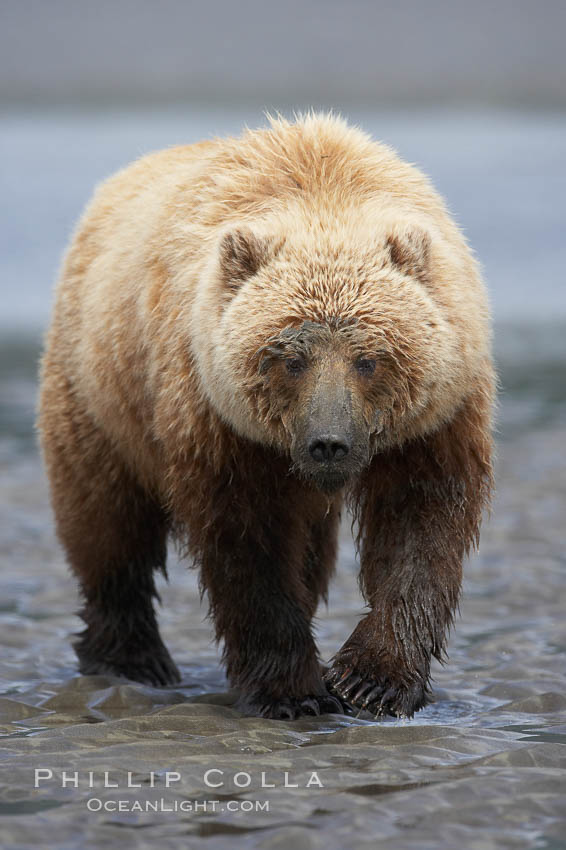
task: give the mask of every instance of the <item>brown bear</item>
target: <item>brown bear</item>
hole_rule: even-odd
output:
[[[491,416],[494,390],[488,307],[478,268],[464,239],[428,180],[389,149],[333,115],[307,114],[292,123],[280,118],[244,136],[174,148],[144,157],[102,184],[78,225],[63,266],[43,364],[39,424],[59,537],[82,590],[85,628],[75,645],[82,673],[110,673],[160,685],[178,682],[179,673],[160,637],[153,606],[155,570],[165,571],[167,535],[179,541],[199,568],[230,682],[240,691],[238,706],[247,713],[280,718],[352,708],[409,717],[429,701],[431,659],[443,657],[446,635],[459,601],[463,557],[477,541],[481,515],[491,489]],[[360,558],[360,584],[369,609],[325,671],[318,658],[310,624],[334,569],[342,505],[352,509]]]

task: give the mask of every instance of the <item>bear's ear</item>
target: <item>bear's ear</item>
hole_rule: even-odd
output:
[[[390,233],[386,240],[386,244],[393,264],[405,273],[413,276],[425,282],[429,279],[430,256],[430,246],[431,242],[429,234],[419,228],[411,227],[406,229],[398,229]]]
[[[259,237],[247,228],[240,228],[227,232],[223,237],[220,244],[220,266],[225,283],[231,289],[236,290],[242,282],[254,275],[277,251],[282,243],[268,237]]]

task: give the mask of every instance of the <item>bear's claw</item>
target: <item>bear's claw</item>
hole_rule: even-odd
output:
[[[408,684],[394,682],[389,679],[366,678],[353,667],[335,663],[323,677],[327,687],[345,703],[347,708],[358,711],[358,716],[363,711],[368,711],[377,719],[386,715],[409,718],[428,702],[427,685],[419,681]]]
[[[247,697],[243,694],[234,707],[248,716],[259,716],[267,718],[282,720],[293,720],[303,716],[317,716],[327,714],[344,714],[347,708],[340,698],[329,693],[321,695],[312,695],[302,698],[285,698],[270,700],[264,697]]]

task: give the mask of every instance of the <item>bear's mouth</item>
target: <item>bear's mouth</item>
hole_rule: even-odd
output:
[[[312,474],[311,479],[312,483],[323,493],[327,495],[333,494],[343,488],[347,484],[351,477],[345,470],[339,470],[332,468],[328,470],[321,469]]]
[[[355,477],[359,476],[369,460],[369,445],[366,449],[358,446],[352,448],[347,457],[338,461],[334,460],[329,462],[314,462],[311,456],[306,452],[291,451],[292,463],[290,472],[311,484],[324,494],[329,495],[335,493],[349,484]]]
[[[319,464],[316,468],[309,464],[303,464],[299,462],[294,462],[290,469],[291,473],[308,482],[315,486],[318,490],[327,495],[333,494],[345,487],[352,477],[351,470],[344,468],[340,469],[333,465],[326,468]]]

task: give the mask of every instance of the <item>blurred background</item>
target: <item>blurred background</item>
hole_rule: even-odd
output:
[[[566,315],[563,232],[566,208],[566,64],[563,47],[566,25],[566,5],[560,0],[477,0],[473,2],[399,0],[393,3],[364,0],[289,0],[281,4],[255,1],[195,3],[188,0],[19,0],[0,3],[0,166],[2,170],[0,248],[2,325],[28,328],[45,326],[57,264],[73,225],[97,181],[148,150],[264,124],[264,110],[334,109],[398,149],[401,155],[423,167],[443,193],[483,263],[498,320],[559,318]]]
[[[288,0],[281,2],[210,0],[0,0],[0,547],[3,620],[0,659],[1,692],[20,702],[9,708],[17,724],[41,704],[57,715],[57,694],[67,694],[62,722],[73,722],[71,684],[76,665],[67,636],[79,623],[71,614],[74,589],[57,546],[33,428],[38,358],[61,254],[96,183],[140,155],[162,147],[240,131],[264,123],[266,110],[334,109],[426,171],[445,198],[482,264],[493,305],[495,350],[500,377],[498,495],[491,521],[485,528],[480,556],[469,569],[462,617],[450,650],[451,664],[437,679],[448,695],[414,722],[483,725],[509,730],[538,721],[556,748],[566,737],[556,726],[566,707],[564,604],[566,593],[563,523],[566,509],[566,57],[566,4],[561,0],[427,0]],[[183,612],[173,604],[162,611],[164,633],[182,666],[196,645],[204,666],[191,668],[191,678],[210,690],[224,686],[208,626],[193,625],[188,645]],[[341,555],[350,585],[339,584],[320,633],[325,658],[345,636],[340,617],[349,622],[361,606],[355,587],[353,554],[349,542]],[[182,594],[197,611],[198,599],[193,577],[179,570],[170,600]],[[515,822],[539,823],[528,787]],[[516,699],[507,714],[489,714],[511,699]],[[516,847],[531,834],[519,830]],[[513,773],[509,799],[517,793]]]

